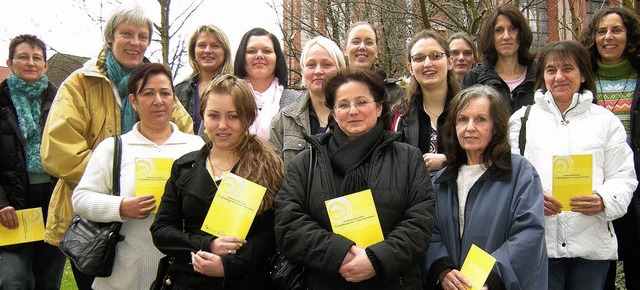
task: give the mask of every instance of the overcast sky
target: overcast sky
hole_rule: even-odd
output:
[[[0,65],[6,66],[5,62],[8,56],[8,47],[10,39],[19,34],[28,33],[37,35],[54,51],[48,50],[48,57],[58,52],[88,57],[92,57],[98,54],[102,46],[103,40],[99,24],[91,19],[88,14],[97,19],[101,16],[107,20],[116,5],[114,0],[30,0],[8,1],[4,0],[2,4],[2,15],[0,19]],[[273,33],[281,39],[282,35],[278,26],[278,15],[269,5],[274,2],[281,4],[283,0],[205,0],[199,8],[186,23],[180,34],[187,38],[199,24],[213,24],[224,30],[231,43],[231,50],[234,55],[242,35],[248,30],[254,27],[262,27]],[[157,0],[121,0],[120,2],[143,7],[149,16],[155,21],[159,23],[159,5]],[[172,0],[171,15],[178,15],[191,0]],[[147,51],[146,56],[157,62],[160,57],[159,45],[153,43]],[[176,78],[179,82],[192,71],[186,62],[184,67]],[[154,39],[159,38],[154,34]]]

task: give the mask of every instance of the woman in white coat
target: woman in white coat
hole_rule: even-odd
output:
[[[196,151],[204,145],[203,140],[198,136],[181,132],[175,124],[170,122],[172,108],[177,100],[174,94],[171,73],[164,65],[156,63],[142,64],[133,71],[128,82],[129,99],[140,120],[129,133],[122,135],[122,149],[120,183],[121,190],[119,197],[110,194],[114,147],[112,137],[101,142],[92,154],[85,171],[72,196],[72,202],[75,213],[97,222],[123,222],[121,233],[125,238],[122,242],[118,243],[112,276],[104,278],[95,278],[92,289],[148,289],[155,276],[158,262],[162,255],[153,245],[149,228],[154,219],[155,214],[150,213],[155,209],[156,200],[152,194],[136,191],[136,158],[164,158],[174,160],[189,152]]]
[[[624,214],[637,184],[631,150],[626,142],[626,134],[622,123],[609,111],[591,102],[596,89],[588,53],[580,43],[573,41],[562,41],[549,44],[540,51],[536,80],[535,104],[531,106],[528,117],[524,117],[527,111],[526,107],[519,110],[510,118],[510,139],[513,152],[521,152],[532,163],[540,175],[543,186],[546,240],[549,259],[549,289],[603,289],[609,262],[617,257],[616,235],[610,222]],[[553,174],[553,155],[592,154],[592,194],[570,198],[570,204],[561,204],[552,192]],[[523,120],[527,128],[521,131]],[[524,140],[519,140],[520,134],[524,134]],[[571,208],[562,212],[562,206]]]

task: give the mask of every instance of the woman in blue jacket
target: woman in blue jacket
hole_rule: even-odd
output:
[[[499,93],[488,86],[474,86],[461,91],[450,103],[450,113],[444,126],[447,162],[447,166],[433,177],[434,191],[436,195],[436,223],[426,259],[428,289],[465,289],[463,284],[471,286],[469,280],[459,271],[473,243],[494,257],[496,263],[484,285],[474,285],[479,289],[484,286],[489,289],[545,289],[547,284],[547,257],[544,236],[544,224],[542,188],[538,174],[531,164],[521,156],[510,154],[508,127],[509,112]]]

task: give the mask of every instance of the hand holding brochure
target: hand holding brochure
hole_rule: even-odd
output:
[[[19,226],[15,229],[9,229],[1,225],[0,226],[0,246],[10,245],[30,242],[43,240],[44,236],[44,226],[42,209],[38,206],[37,208],[33,208],[16,211]]]
[[[497,260],[473,243],[460,271],[471,283],[472,288],[464,287],[468,289],[482,289],[483,286],[496,261]]]
[[[367,189],[362,191],[325,201],[325,203],[332,227],[333,232],[341,235],[356,243],[360,247],[367,247],[384,240],[384,239],[371,190]]]
[[[553,197],[559,201],[562,205],[562,211],[570,211],[571,207],[569,206],[571,198],[577,196],[587,196],[592,194],[592,179],[593,165],[592,167],[593,157],[591,154],[583,154],[581,155],[571,155],[553,156],[553,178],[552,191]]]
[[[226,173],[221,181],[218,189],[203,223],[201,230],[218,237],[223,236],[232,236],[245,239],[266,191],[265,187],[231,173]]]
[[[173,159],[169,158],[141,158],[135,157],[135,195],[139,196],[151,194],[155,196],[155,204],[156,208],[150,213],[156,213],[160,203],[165,188],[166,182],[170,176]]]

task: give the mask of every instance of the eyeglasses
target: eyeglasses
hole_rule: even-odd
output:
[[[358,100],[354,103],[348,102],[342,102],[334,106],[334,110],[342,113],[347,112],[351,110],[351,107],[355,107],[357,111],[358,110],[361,110],[365,108],[370,104],[376,102],[372,100]]]
[[[39,64],[44,63],[44,59],[42,56],[36,55],[32,56],[24,55],[20,55],[13,58],[13,59],[23,63],[28,63],[32,60],[35,64]]]
[[[446,54],[447,53],[441,52],[433,52],[427,55],[419,53],[414,55],[410,57],[411,61],[415,63],[420,63],[424,61],[428,58],[433,61],[442,59]]]

